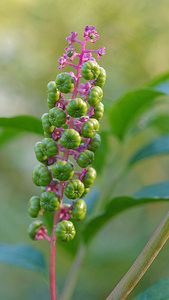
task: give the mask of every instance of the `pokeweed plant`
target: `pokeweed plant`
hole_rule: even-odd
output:
[[[100,147],[101,139],[99,133],[99,120],[103,117],[104,107],[102,102],[103,94],[102,88],[106,79],[106,73],[103,67],[98,64],[93,56],[95,52],[99,61],[105,52],[105,47],[102,47],[98,50],[86,50],[86,42],[89,41],[93,43],[100,38],[93,26],[86,26],[84,32],[84,40],[82,41],[77,38],[78,33],[72,32],[70,36],[66,38],[69,44],[65,49],[65,54],[58,60],[60,64],[58,69],[62,69],[67,65],[71,66],[76,70],[76,74],[65,72],[58,74],[55,81],[50,81],[47,86],[47,100],[49,112],[43,114],[41,118],[45,137],[42,141],[38,141],[34,147],[36,157],[40,164],[34,168],[32,176],[34,184],[42,187],[42,192],[41,197],[36,196],[32,196],[29,201],[29,215],[33,218],[43,215],[44,211],[50,212],[54,214],[53,225],[51,236],[47,235],[47,230],[45,224],[40,220],[33,221],[29,226],[28,232],[32,240],[40,240],[45,239],[50,242],[50,287],[52,300],[56,300],[55,277],[55,256],[56,240],[58,239],[64,242],[68,242],[75,238],[76,230],[73,221],[82,221],[85,217],[87,208],[86,203],[83,198],[90,190],[96,176],[96,170],[89,165],[94,161],[95,151]],[[76,52],[72,45],[76,42],[82,46],[80,53]],[[62,202],[64,194],[67,198],[72,200],[72,204]],[[76,57],[79,61],[77,65],[71,63]],[[81,78],[86,81],[80,83]]]
[[[77,39],[77,33],[72,33],[67,39],[69,46],[65,48],[66,53],[59,60],[60,65],[59,70],[67,64],[76,69],[76,76],[71,72],[58,74],[56,80],[49,83],[47,87],[49,112],[44,114],[41,120],[31,116],[16,116],[8,118],[0,117],[0,125],[3,129],[0,136],[0,146],[23,132],[28,132],[45,135],[44,139],[35,144],[35,152],[37,159],[41,164],[36,167],[33,172],[33,180],[35,184],[42,187],[42,196],[32,196],[29,202],[29,215],[34,218],[43,215],[41,219],[33,222],[29,227],[29,234],[32,240],[47,239],[50,243],[50,276],[51,300],[56,299],[55,280],[55,255],[56,239],[60,239],[62,246],[73,239],[76,244],[76,250],[71,244],[68,250],[76,252],[75,259],[67,279],[60,299],[67,300],[71,298],[88,246],[102,227],[112,218],[127,209],[149,203],[164,202],[169,201],[168,191],[169,181],[145,187],[133,196],[120,196],[109,199],[115,189],[116,185],[131,168],[140,161],[156,155],[169,154],[169,138],[168,113],[158,114],[152,110],[153,101],[157,102],[168,95],[169,85],[169,72],[157,77],[140,88],[126,93],[115,102],[110,105],[108,113],[110,127],[98,134],[99,122],[103,114],[104,107],[101,101],[103,94],[102,90],[105,80],[105,70],[97,64],[92,54],[96,53],[99,60],[105,52],[104,46],[97,50],[86,50],[85,45],[87,40],[95,42],[99,37],[93,27],[85,27],[83,42]],[[149,267],[169,237],[169,211],[146,246],[136,260],[134,264],[114,289],[107,299],[120,300],[126,298]],[[7,263],[18,265],[46,274],[46,266],[44,258],[41,252],[27,245],[19,245],[1,244],[0,249],[0,260]],[[95,170],[89,166],[93,159],[98,173],[105,164],[108,149],[106,139],[108,134],[121,141],[114,154],[110,150],[111,161],[108,161],[112,168],[107,168],[104,176],[107,180],[101,183],[100,194],[89,218],[81,227],[73,224],[84,219],[87,207],[85,202],[82,198],[89,192],[90,187],[96,176]],[[144,128],[150,129],[152,127],[160,132],[160,136],[149,142],[124,159],[123,155],[130,147],[134,139]],[[81,53],[76,53],[72,44],[76,42],[83,47]],[[164,293],[163,288],[167,282],[163,282],[159,290],[161,297],[169,297],[169,293]],[[51,236],[47,233],[46,225],[49,229],[48,214],[53,223]],[[152,111],[145,120],[144,113],[150,105]],[[71,204],[63,202],[63,195],[72,200]],[[75,65],[71,62],[75,57],[79,60],[79,64]],[[148,293],[149,299],[154,300],[154,296],[145,291],[145,297]],[[137,298],[142,300],[142,294]],[[75,229],[80,235],[76,236]],[[83,83],[79,82],[84,79]]]

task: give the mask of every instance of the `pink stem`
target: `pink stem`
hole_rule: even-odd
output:
[[[74,175],[78,175],[78,176],[82,174],[79,172],[74,172]]]
[[[53,228],[52,231],[50,245],[50,286],[51,296],[51,300],[56,300],[56,295],[55,276],[55,259],[56,245],[56,241],[55,230],[56,226],[59,221],[60,209],[62,208],[59,208],[54,214]],[[82,49],[79,60],[79,63],[77,67],[76,66],[77,70],[75,85],[74,90],[72,94],[72,99],[76,98],[78,90],[79,78],[80,80],[81,74],[81,68],[83,59],[83,55],[85,50],[86,37],[84,40],[84,42],[77,40],[76,41],[82,45]],[[60,182],[60,207],[62,207],[63,198],[64,186],[63,182]],[[68,160],[69,154],[69,150],[65,148],[63,158],[64,160]],[[70,116],[68,128],[73,128],[74,124],[74,119],[71,117]],[[59,144],[60,146],[60,142],[55,144]]]
[[[55,261],[56,243],[55,229],[57,222],[58,224],[59,219],[60,209],[58,209],[54,214],[54,219],[52,232],[51,236],[50,247],[50,261],[49,265],[50,279],[50,284],[51,300],[56,300],[56,294],[55,277]]]
[[[79,44],[83,45],[83,42],[77,39],[76,38],[76,42],[81,43]]]
[[[43,234],[43,237],[50,242],[51,242],[51,238],[45,234]]]
[[[83,52],[87,53],[92,52],[97,53],[97,50],[86,50]]]
[[[77,69],[77,66],[69,62],[65,62],[65,64],[66,64],[73,67]]]

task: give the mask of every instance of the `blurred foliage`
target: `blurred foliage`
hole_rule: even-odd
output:
[[[152,286],[144,291],[136,297],[135,296],[134,300],[147,300],[145,299],[154,300],[161,300],[168,299],[169,297],[169,285],[168,287],[169,279],[167,278],[163,278],[165,279],[160,280],[157,282]]]
[[[94,47],[106,46],[106,55],[102,58],[101,63],[107,71],[107,82],[104,89],[105,116],[101,122],[102,133],[104,142],[97,155],[95,163],[100,172],[92,192],[94,197],[86,196],[86,200],[95,210],[95,215],[114,197],[134,194],[144,186],[151,185],[168,180],[169,158],[165,155],[152,157],[132,166],[130,171],[125,167],[130,157],[146,144],[150,143],[160,135],[169,133],[168,118],[169,114],[167,73],[168,67],[169,39],[168,41],[169,25],[168,13],[169,5],[168,0],[143,0],[139,2],[135,0],[95,1],[83,1],[6,0],[1,3],[0,41],[1,39],[0,60],[1,75],[0,80],[0,105],[1,117],[12,117],[16,115],[32,115],[39,118],[47,110],[46,95],[46,84],[49,80],[53,80],[58,72],[58,60],[67,44],[65,39],[71,31],[77,31],[81,37],[85,25],[94,25],[100,35],[100,39]],[[168,207],[167,203],[160,203],[132,209],[125,212],[107,223],[92,241],[74,293],[74,299],[104,299],[129,268],[148,240],[164,215]],[[8,243],[27,243],[42,251],[47,261],[48,257],[48,244],[44,241],[35,243],[30,241],[26,233],[29,220],[27,213],[27,205],[29,197],[35,193],[39,193],[39,189],[32,184],[31,174],[36,162],[33,147],[35,143],[41,136],[21,132],[21,128],[14,128],[12,123],[12,131],[9,127],[1,130],[0,135],[1,155],[0,189],[1,205],[0,223],[1,233],[1,242]],[[140,110],[131,127],[123,127],[128,131],[123,143],[112,135],[109,128],[110,108],[115,100],[130,89],[136,89],[161,72],[166,74],[150,82],[144,89],[153,89],[153,95],[166,94],[165,97],[156,98]],[[1,264],[0,298],[7,300],[20,300],[49,299],[49,286],[37,273],[11,266]],[[167,263],[169,246],[167,245],[128,299],[132,299],[137,293],[155,282],[159,277],[169,277],[168,267]],[[59,244],[56,255],[56,282],[58,289],[62,287],[73,260],[69,247],[65,248]],[[138,99],[141,104],[146,99],[142,96]],[[20,124],[23,130],[24,126],[22,119]],[[145,197],[145,193],[141,192],[140,197]],[[12,143],[8,143],[12,136]],[[166,194],[168,189],[165,184]],[[160,190],[165,190],[163,185]]]

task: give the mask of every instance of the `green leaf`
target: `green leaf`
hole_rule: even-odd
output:
[[[161,134],[165,134],[169,133],[169,114],[160,114],[155,116],[153,116],[155,117],[151,119],[147,122],[146,126],[149,126],[157,128],[158,130]]]
[[[0,261],[6,263],[22,267],[36,271],[41,273],[45,275],[47,271],[47,269],[44,257],[42,253],[36,249],[26,244],[18,244],[14,245],[6,243],[1,243],[0,246]]]
[[[164,154],[169,153],[169,135],[164,135],[152,141],[146,145],[144,146],[140,149],[131,157],[129,161],[129,165],[133,164],[143,159],[151,157],[156,155],[160,155]]]
[[[113,134],[117,136],[118,138],[123,139],[125,135],[131,124],[131,122],[135,120],[136,116],[139,116],[139,110],[141,114],[143,107],[148,106],[152,101],[158,97],[159,96],[164,94],[162,93],[157,91],[145,89],[140,89],[142,90],[138,90],[130,92],[129,92],[115,102],[110,109],[108,115]]]
[[[105,164],[106,159],[108,150],[108,133],[105,131],[99,133],[101,137],[101,144],[97,151],[95,152],[95,156],[93,164],[92,164],[93,166],[96,170],[98,174],[100,174]]]
[[[165,181],[167,182],[164,182],[147,186],[146,186],[140,190],[135,194],[134,195],[135,198],[151,197],[160,197],[165,198],[167,194],[168,195],[169,195],[169,181]],[[166,197],[168,198],[168,196]]]
[[[42,127],[41,120],[35,117],[26,115],[22,115],[20,116],[13,117],[7,118],[3,118],[5,117],[0,118],[0,127],[8,128],[8,129],[10,128],[22,131],[35,133],[39,134],[43,134],[43,129]]]
[[[168,81],[169,77],[169,72],[165,72],[167,73],[161,74],[159,75],[147,82],[144,86],[149,87],[155,87],[164,82],[164,83]]]
[[[153,285],[145,290],[140,294],[133,299],[135,300],[168,300],[169,298],[169,278],[165,278],[158,281]]]
[[[169,73],[166,73],[157,77],[145,85],[141,89],[128,92],[119,99],[111,106],[108,114],[111,127],[113,134],[117,136],[118,138],[123,139],[125,135],[131,126],[133,121],[135,121],[135,118],[139,116],[146,107],[147,107],[155,100],[160,96],[169,95],[169,82],[167,81],[169,78]]]
[[[169,196],[164,198],[163,197],[155,198],[147,197],[141,198],[137,198],[126,196],[121,196],[119,197],[113,198],[109,204],[107,206],[104,211],[103,210],[100,214],[93,218],[88,221],[85,226],[83,232],[83,236],[85,243],[88,243],[97,233],[109,220],[125,210],[134,207],[144,204],[160,202],[161,201],[169,201]]]

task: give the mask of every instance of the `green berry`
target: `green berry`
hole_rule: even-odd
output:
[[[47,161],[47,156],[43,153],[42,148],[42,144],[41,142],[37,142],[34,147],[34,149],[37,160],[41,162],[42,163],[46,163]]]
[[[43,139],[41,144],[42,150],[43,153],[45,157],[51,157],[55,156],[58,152],[58,148],[55,142],[56,141],[52,141],[54,140],[50,138],[46,138],[44,139]]]
[[[38,220],[37,220],[33,222],[29,225],[28,231],[28,235],[29,233],[30,238],[34,240],[37,233],[43,226],[44,228],[44,225],[42,221]]]
[[[50,172],[47,167],[40,165],[39,165],[35,167],[33,171],[32,177],[34,184],[38,185],[39,186],[48,186],[50,184],[51,180],[51,176]]]
[[[87,147],[88,149],[89,150],[95,152],[99,147],[101,143],[101,138],[99,134],[96,134],[91,140]]]
[[[66,53],[68,57],[72,57],[73,53],[73,51],[72,50],[68,50]]]
[[[89,33],[89,37],[90,39],[94,39],[95,38],[95,34],[93,33]]]
[[[86,114],[87,110],[87,105],[82,99],[78,98],[70,100],[66,108],[67,113],[71,116],[75,118],[81,117]]]
[[[87,99],[89,104],[92,106],[96,106],[101,100],[103,96],[103,90],[98,86],[94,86],[96,87],[91,88],[88,94],[88,95]]]
[[[79,220],[83,220],[86,214],[86,208],[87,210],[86,202],[82,199],[78,199],[74,204],[72,210],[72,215],[73,219],[74,219],[78,221]]]
[[[81,198],[84,198],[86,195],[90,190],[90,188],[85,188],[83,194],[82,193]]]
[[[72,91],[74,88],[74,80],[72,76],[68,73],[67,72],[63,72],[63,73],[58,74],[56,78],[56,85],[60,92],[64,93],[68,93]]]
[[[92,61],[90,60],[86,62],[85,62],[82,67],[81,69],[81,73],[82,77],[86,79],[87,80],[89,80],[94,79],[98,77],[100,73],[100,68],[96,61]]]
[[[74,237],[76,233],[75,228],[72,222],[67,220],[62,220],[64,221],[59,222],[56,227],[55,230],[56,237],[61,240],[67,242],[71,241]]]
[[[54,81],[50,81],[47,86],[47,90],[48,98],[47,100],[48,106],[50,109],[54,107],[55,107],[56,103],[60,96],[60,93],[56,86],[56,83]]]
[[[93,162],[94,158],[94,153],[92,151],[88,150],[83,150],[85,151],[82,151],[78,157],[77,164],[78,162],[78,164],[81,168],[85,168],[90,164]]]
[[[69,162],[65,161],[59,161],[53,165],[52,168],[52,173],[54,177],[61,181],[66,181],[72,178],[74,173],[74,170],[72,166]]]
[[[29,215],[33,218],[35,218],[39,216],[41,211],[40,204],[40,198],[37,196],[32,196],[29,201],[29,207],[28,211]]]
[[[49,115],[50,114],[46,113],[44,114],[43,114],[41,118],[42,122],[43,129],[45,133],[49,134],[53,132],[54,128],[50,122],[49,119]]]
[[[64,192],[67,197],[67,198],[71,199],[75,199],[81,197],[81,196],[84,191],[84,185],[81,181],[77,179],[78,180],[73,180],[67,183],[66,187],[65,188]]]
[[[101,102],[97,104],[94,109],[94,115],[93,113],[92,118],[94,118],[98,120],[98,121],[102,118],[104,111],[104,106],[102,102]]]
[[[62,137],[60,139],[61,145],[67,149],[74,149],[80,145],[81,139],[80,135],[76,130],[72,129],[67,129],[67,131],[66,129],[64,133],[63,131]]]
[[[102,87],[105,83],[106,79],[106,72],[104,68],[100,67],[100,73],[97,79],[95,80],[94,85]]]
[[[45,139],[46,138],[52,138],[52,133],[50,133],[44,132]],[[52,128],[54,128],[53,125]]]
[[[66,115],[64,111],[61,108],[55,107],[53,108],[49,111],[49,119],[50,123],[54,126],[59,127],[63,126],[66,122]]]
[[[82,181],[84,184],[85,188],[90,188],[94,181],[96,177],[96,172],[94,168],[90,167],[89,167],[86,172],[82,180]]]
[[[87,138],[91,138],[95,136],[99,129],[99,123],[96,119],[92,118],[93,119],[89,119],[83,124],[81,133],[82,135],[83,136]]]
[[[42,193],[41,197],[40,204],[43,209],[47,211],[55,211],[59,208],[60,204],[59,197],[55,192],[51,191],[46,191]]]
[[[55,108],[56,102],[55,100],[52,100],[48,98],[47,101],[47,102],[49,109],[52,109],[54,106]]]

